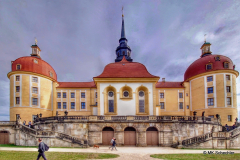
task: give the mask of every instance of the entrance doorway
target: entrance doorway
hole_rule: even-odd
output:
[[[7,131],[0,131],[0,144],[9,144],[9,132]]]
[[[110,145],[111,140],[114,136],[114,129],[110,127],[105,127],[104,129],[103,127],[102,134],[102,145]]]
[[[157,146],[159,144],[158,141],[158,130],[154,127],[149,127],[146,132],[146,137],[147,145],[152,146]]]
[[[131,127],[127,127],[126,129],[125,127],[124,134],[124,145],[136,145],[136,132],[135,128]]]

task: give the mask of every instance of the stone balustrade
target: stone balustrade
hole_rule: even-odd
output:
[[[0,121],[0,125],[16,125],[16,121]]]
[[[219,124],[220,122],[217,118],[213,118],[196,116],[55,116],[51,117],[47,117],[39,118],[35,121],[38,122],[44,122],[56,120],[59,121],[69,121],[67,120],[74,121],[78,121],[97,122],[95,121],[104,122],[189,122],[200,123]]]

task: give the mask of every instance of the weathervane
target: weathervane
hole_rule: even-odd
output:
[[[123,12],[123,5],[122,8],[122,17],[124,17]]]
[[[206,35],[208,34],[205,34],[204,37],[204,41],[206,44]]]
[[[35,44],[36,46],[38,42],[36,38],[35,39]]]

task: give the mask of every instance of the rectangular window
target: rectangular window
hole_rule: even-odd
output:
[[[71,109],[75,109],[75,102],[71,102]]]
[[[206,66],[206,70],[208,70],[212,69],[212,64],[207,64]]]
[[[228,121],[231,122],[232,120],[232,115],[228,115]]]
[[[213,81],[213,76],[208,76],[207,78],[207,82]]]
[[[164,104],[164,102],[160,102],[161,109],[165,109]]]
[[[16,76],[16,81],[20,81],[20,76]]]
[[[229,68],[229,63],[225,62],[224,63],[224,68]]]
[[[226,80],[230,80],[230,75],[226,75]]]
[[[38,98],[32,98],[32,105],[38,105]]]
[[[164,93],[160,93],[160,98],[164,98]]]
[[[38,94],[38,88],[37,87],[33,87],[32,89],[32,93]]]
[[[113,100],[109,100],[109,112],[114,112],[114,101]]]
[[[16,92],[20,92],[20,86],[16,86]]]
[[[66,96],[66,92],[63,92],[63,98],[64,98],[68,97]]]
[[[139,112],[145,112],[144,107],[144,100],[139,100]]]
[[[231,97],[227,97],[227,105],[231,105]]]
[[[81,109],[85,109],[85,102],[81,102]]]
[[[214,104],[214,99],[212,98],[208,98],[208,106],[213,106]]]
[[[65,102],[63,102],[63,109],[66,109],[67,107],[67,103]]]
[[[17,65],[17,70],[20,70],[21,66],[19,65]]]
[[[38,77],[32,77],[32,82],[36,82],[37,84],[38,80]]]
[[[61,102],[57,102],[58,109],[61,109]]]
[[[16,97],[16,104],[20,104],[20,97]]]
[[[71,98],[75,98],[75,93],[73,92],[71,92]]]
[[[179,98],[183,98],[183,93],[179,93]]]
[[[97,92],[95,92],[95,98],[97,98]]]
[[[61,98],[61,92],[57,92],[57,98]]]
[[[209,115],[208,117],[210,118],[214,118],[214,115]]]
[[[231,92],[231,86],[226,86],[226,88],[227,92]]]
[[[98,103],[98,102],[96,102],[95,104],[97,107]]]
[[[187,105],[187,109],[189,109],[189,105]]]
[[[81,98],[85,98],[85,92],[81,92]]]
[[[208,87],[208,94],[211,93],[213,93],[213,87]]]
[[[183,109],[183,102],[179,102],[179,109]]]
[[[186,96],[188,96],[188,93],[186,93]]]

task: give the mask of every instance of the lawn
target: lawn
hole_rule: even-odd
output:
[[[47,159],[52,160],[70,160],[89,159],[101,159],[116,158],[120,156],[115,154],[96,153],[87,153],[61,152],[45,152]],[[0,151],[0,159],[3,160],[36,160],[37,158],[38,152],[19,151]],[[43,158],[40,158],[40,160],[43,160]]]
[[[155,155],[151,155],[151,157],[160,159],[169,160],[221,160],[219,159],[224,160],[239,160],[240,158],[240,154],[153,154]]]

